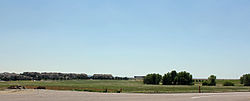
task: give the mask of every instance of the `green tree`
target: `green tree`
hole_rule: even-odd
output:
[[[246,74],[242,76],[242,78],[244,86],[250,86],[250,74]]]
[[[178,73],[176,79],[175,77],[175,81],[177,81],[177,84],[180,85],[189,85],[193,84],[192,75],[189,73],[185,71],[181,72]]]
[[[146,75],[144,79],[143,80],[144,84],[153,84],[158,85],[162,79],[162,76],[159,74],[157,74],[153,73],[155,74],[150,74]]]
[[[209,84],[207,85],[212,86],[216,86],[216,76],[215,75],[211,75],[208,79],[209,80]]]
[[[171,80],[173,85],[176,85],[176,81],[177,73],[174,69],[174,71],[171,71]]]
[[[168,72],[167,74],[164,74],[163,79],[162,81],[163,85],[176,85],[176,81],[177,73],[176,71],[170,71],[172,72]]]
[[[171,76],[171,74],[169,73],[166,74],[165,73],[162,80],[162,84],[165,85],[172,85]]]
[[[243,81],[244,79],[242,75],[240,78],[240,84],[243,84]]]

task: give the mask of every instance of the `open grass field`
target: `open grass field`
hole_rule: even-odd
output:
[[[122,92],[131,93],[197,93],[199,85],[202,85],[199,83],[195,83],[195,85],[186,86],[182,85],[147,85],[143,84],[143,82],[139,80],[66,80],[62,81],[16,81],[0,82],[0,89],[6,89],[8,86],[15,85],[25,86],[27,88],[34,88],[38,86],[44,86],[48,89],[57,90],[70,90],[83,91],[98,92],[102,92],[106,90],[106,88],[108,92],[116,92],[120,90],[122,87]],[[201,92],[205,93],[226,92],[250,92],[250,87],[248,87],[241,85],[239,80],[230,80],[230,81],[235,83],[235,86],[222,86],[222,85],[225,80],[217,80],[217,86],[201,86]]]

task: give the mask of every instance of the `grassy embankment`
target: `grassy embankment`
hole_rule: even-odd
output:
[[[15,85],[26,86],[26,88],[33,88],[39,86],[44,86],[48,89],[57,90],[68,90],[85,91],[102,92],[106,90],[107,89],[109,93],[110,92],[116,92],[120,90],[120,88],[122,88],[122,92],[139,93],[197,93],[198,91],[198,86],[202,84],[198,83],[195,83],[195,85],[188,86],[180,85],[144,85],[142,81],[134,80],[67,80],[65,81],[16,81],[0,82],[0,90],[3,89],[7,88],[8,86]],[[230,80],[230,81],[235,83],[235,86],[231,86],[225,87],[227,86],[222,86],[224,80],[217,80],[217,86],[201,86],[201,92],[207,93],[218,92],[250,92],[250,87],[246,87],[242,85],[241,85],[239,80]]]

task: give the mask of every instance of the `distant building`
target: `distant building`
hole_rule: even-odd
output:
[[[134,79],[144,79],[146,77],[144,76],[134,76]]]

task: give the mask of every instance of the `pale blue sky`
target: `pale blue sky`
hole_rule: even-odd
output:
[[[183,71],[186,70],[193,74],[194,78],[206,78],[211,74],[217,75],[217,78],[238,78],[245,73],[250,73],[250,0],[0,0],[0,72],[46,71],[53,72],[71,72],[92,74],[95,73],[109,73],[119,76],[124,76],[145,75],[148,73],[158,73],[163,74],[171,70]]]

